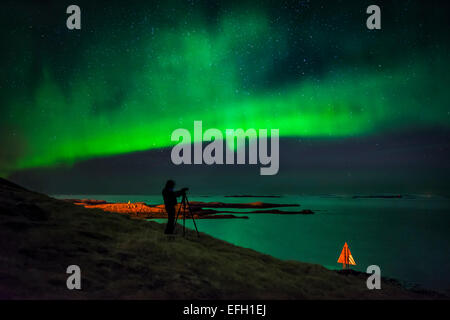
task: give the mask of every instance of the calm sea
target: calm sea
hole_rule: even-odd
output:
[[[365,272],[367,266],[374,264],[380,266],[382,276],[395,278],[408,285],[449,292],[450,286],[450,200],[446,198],[416,195],[398,199],[354,199],[350,196],[327,195],[319,196],[306,196],[286,195],[279,198],[228,198],[220,196],[192,196],[188,197],[191,201],[250,202],[258,201],[278,203],[300,204],[299,208],[280,208],[284,210],[312,209],[317,214],[309,215],[245,214],[245,209],[229,209],[232,211],[249,216],[249,220],[241,219],[226,219],[198,220],[197,225],[200,231],[240,246],[253,249],[281,259],[292,260],[320,264],[330,269],[338,269],[342,266],[336,262],[345,242],[347,242],[357,265],[353,268]],[[160,195],[58,195],[57,198],[81,198],[100,199],[114,202],[143,201],[150,204],[161,204],[162,200]],[[187,226],[193,228],[192,223],[188,221]],[[156,222],[165,223],[163,219]]]

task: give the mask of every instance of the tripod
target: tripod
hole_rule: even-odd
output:
[[[175,228],[180,213],[182,210],[183,218],[183,236],[185,236],[185,228],[186,216],[187,212],[189,213],[194,224],[197,235],[199,238],[199,232],[197,228],[195,219],[191,210],[191,207],[187,197],[186,192],[184,192],[182,196],[182,200],[176,216],[175,223]]]

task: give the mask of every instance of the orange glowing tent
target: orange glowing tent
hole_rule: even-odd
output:
[[[349,265],[356,265],[355,261],[352,255],[346,242],[345,242],[344,246],[340,255],[337,262],[343,264],[343,269],[348,269],[349,267]]]

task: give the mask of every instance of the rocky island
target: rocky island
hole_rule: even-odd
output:
[[[238,213],[242,214],[313,214],[314,212],[308,209],[297,211],[284,211],[273,208],[282,207],[298,207],[298,204],[280,204],[259,202],[245,203],[202,202],[198,201],[191,201],[190,204],[195,219],[229,219],[236,218],[247,219],[247,216],[238,215],[232,214],[237,212],[224,209],[266,209],[264,210],[255,210]],[[111,203],[103,200],[81,199],[62,199],[65,201],[90,209],[99,209],[105,212],[116,213],[127,215],[135,219],[155,219],[168,218],[163,204],[151,205],[144,202],[126,203]],[[215,210],[210,208],[215,208],[221,210]]]

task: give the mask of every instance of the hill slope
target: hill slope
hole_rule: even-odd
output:
[[[367,290],[365,282],[367,277],[363,274],[340,274],[326,269],[318,265],[281,260],[247,249],[239,247],[203,234],[199,240],[190,232],[187,239],[180,237],[170,239],[163,235],[164,226],[156,223],[130,219],[124,216],[95,209],[89,209],[27,190],[4,179],[0,179],[0,299],[105,299],[109,298],[166,299],[297,299],[434,298],[434,294],[408,291],[393,282],[382,282],[382,290]],[[79,265],[82,273],[82,290],[67,290],[66,285],[66,267],[73,264]]]

